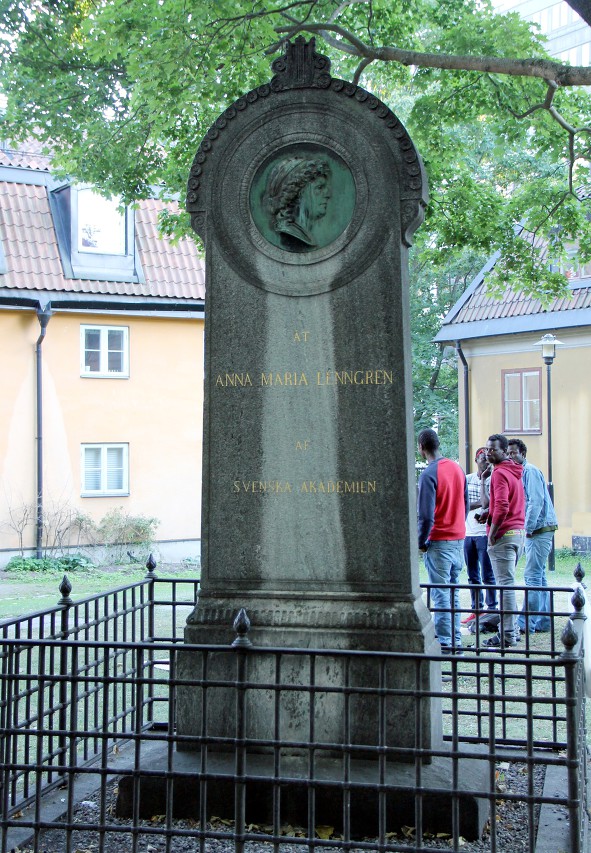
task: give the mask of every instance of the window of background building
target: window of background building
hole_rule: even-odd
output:
[[[541,433],[541,369],[537,368],[525,369],[506,370],[502,371],[503,402],[503,431],[515,433]]]
[[[109,443],[107,444],[85,444],[81,445],[82,459],[82,496],[128,495],[129,491],[128,452],[129,445],[125,443],[117,444]]]
[[[94,377],[125,378],[129,377],[129,327],[117,327],[81,325],[81,375]]]
[[[119,199],[105,199],[98,194],[93,187],[67,184],[51,191],[49,195],[51,209],[56,229],[61,260],[66,278],[80,278],[94,280],[137,282],[145,281],[135,244],[135,214],[132,206],[119,210]]]
[[[126,255],[126,209],[122,213],[119,209],[120,198],[107,199],[101,196],[91,188],[83,188],[78,190],[78,216],[77,220],[78,252],[102,253],[112,255]]]

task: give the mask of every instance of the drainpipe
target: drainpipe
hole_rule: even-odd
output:
[[[53,314],[49,302],[43,309],[40,304],[36,311],[40,326],[40,333],[36,343],[36,448],[37,464],[36,471],[37,489],[36,512],[36,558],[42,558],[43,524],[43,406],[42,381],[42,344],[46,334],[47,326],[52,315]]]
[[[465,470],[468,474],[471,469],[470,436],[469,374],[468,363],[463,352],[461,345],[461,341],[457,340],[455,343],[456,352],[463,366],[463,385],[465,406],[464,411],[465,450]]]

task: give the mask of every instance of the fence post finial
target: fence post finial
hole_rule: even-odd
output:
[[[571,597],[571,602],[574,608],[574,611],[571,615],[570,619],[585,619],[587,618],[584,610],[586,599],[584,591],[582,587],[578,586],[573,593]]]
[[[68,578],[67,574],[64,574],[62,581],[59,587],[59,591],[62,597],[58,602],[58,606],[66,608],[72,605],[73,601],[70,596],[72,589],[72,585]]]
[[[253,645],[247,635],[250,628],[250,620],[244,608],[241,608],[238,613],[233,623],[233,627],[237,635],[236,639],[232,643],[232,647],[249,647]]]
[[[151,552],[146,563],[147,573],[146,578],[151,580],[152,579],[156,579],[155,571],[157,563],[152,553]]]
[[[575,657],[574,649],[578,641],[578,635],[575,629],[573,621],[569,618],[561,634],[561,640],[565,650],[562,654],[562,657]]]

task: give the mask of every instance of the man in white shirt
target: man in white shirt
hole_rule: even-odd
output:
[[[468,624],[475,619],[475,613],[484,609],[485,594],[482,588],[483,583],[494,588],[486,588],[486,602],[487,610],[497,610],[497,594],[494,586],[496,582],[490,559],[487,552],[487,536],[486,525],[475,518],[482,507],[481,487],[483,474],[488,468],[486,448],[482,447],[476,451],[475,458],[477,466],[477,471],[467,475],[469,511],[466,521],[466,536],[464,542],[464,557],[467,568],[469,582],[472,586],[471,593],[472,612],[463,620],[463,624]]]

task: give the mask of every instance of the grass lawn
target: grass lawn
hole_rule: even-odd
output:
[[[62,572],[10,572],[0,571],[0,619],[23,615],[56,606],[61,596],[59,589],[63,576]],[[145,566],[131,564],[71,572],[68,576],[73,588],[71,596],[75,601],[131,583],[139,581],[146,576]],[[574,556],[561,550],[556,554],[556,571],[547,574],[550,586],[572,586],[575,581],[573,573],[579,561],[587,574],[585,581],[591,584],[591,555]],[[160,578],[170,574],[180,577],[194,578],[199,576],[199,568],[194,565],[162,564],[155,571]],[[523,584],[524,557],[517,569],[517,583]],[[420,563],[420,579],[423,583],[428,581],[423,559]],[[467,575],[464,569],[460,577],[461,584],[467,584]]]
[[[0,620],[28,614],[56,606],[62,596],[59,590],[63,577],[63,571],[28,572],[12,572],[0,571]],[[147,571],[144,566],[133,564],[110,567],[101,567],[67,573],[72,587],[71,597],[75,601],[114,589],[118,587],[140,581],[146,576]],[[175,564],[170,566],[164,564],[156,568],[157,577],[163,577],[170,574],[180,577],[194,578],[199,576],[199,567]]]

